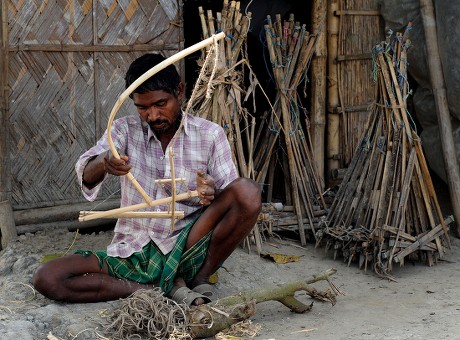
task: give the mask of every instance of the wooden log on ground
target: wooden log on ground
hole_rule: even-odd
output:
[[[117,219],[99,219],[90,221],[80,222],[77,220],[69,220],[41,223],[30,224],[22,225],[17,225],[16,228],[18,235],[29,233],[34,233],[52,228],[64,228],[69,231],[93,229],[108,229],[114,227]]]
[[[43,224],[61,221],[68,221],[72,220],[77,221],[79,216],[79,212],[83,210],[90,210],[96,207],[100,210],[105,210],[114,209],[120,206],[120,198],[112,199],[96,202],[87,202],[77,203],[32,209],[16,210],[13,212],[15,224],[18,226],[22,225],[37,224]]]
[[[220,331],[239,321],[246,319],[255,314],[255,304],[272,300],[277,301],[289,308],[296,313],[304,313],[311,310],[312,304],[307,305],[296,299],[293,295],[298,291],[304,291],[313,298],[322,301],[326,301],[334,305],[336,301],[336,296],[339,292],[329,280],[330,276],[336,273],[336,269],[329,269],[324,272],[314,276],[308,280],[298,281],[284,284],[269,288],[248,292],[244,292],[220,299],[215,302],[191,308],[189,315],[192,322],[190,325],[192,337],[197,338],[212,337]],[[319,291],[309,285],[319,281],[329,281],[332,291]],[[232,311],[234,307],[236,311],[235,315],[224,312],[228,310]]]
[[[298,281],[279,285],[273,288],[269,288],[261,290],[257,290],[250,292],[244,292],[217,300],[213,305],[225,305],[223,306],[233,305],[254,300],[258,303],[271,300],[278,301],[297,313],[303,313],[309,310],[310,307],[300,302],[294,304],[290,301],[285,301],[286,297],[293,296],[295,292],[302,290],[312,297],[331,302],[331,304],[335,304],[335,296],[333,293],[330,297],[321,298],[309,285],[316,282],[324,280],[329,280],[329,277],[333,275],[337,272],[336,269],[331,268],[322,273],[315,275],[314,274],[310,280]]]
[[[190,329],[190,335],[194,338],[208,338],[212,337],[221,331],[228,328],[238,322],[248,319],[256,314],[256,301],[253,300],[248,302],[227,306],[221,306],[218,308],[212,307],[208,304],[196,306],[191,308],[188,314],[188,322]]]

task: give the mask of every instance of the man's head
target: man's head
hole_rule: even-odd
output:
[[[156,134],[158,138],[163,137],[171,138],[179,126],[181,118],[181,106],[180,102],[184,96],[184,86],[175,67],[170,65],[152,76],[137,88],[130,96],[133,100],[139,114],[149,125]],[[135,81],[147,71],[164,60],[165,58],[157,54],[146,54],[134,61],[128,69],[125,79],[127,88]]]
[[[141,94],[157,90],[161,90],[177,96],[178,87],[181,81],[180,77],[174,65],[170,65],[163,69],[142,83],[133,93],[139,93]],[[141,76],[153,67],[166,59],[159,54],[146,54],[133,61],[128,70],[125,77],[125,86],[127,88]],[[129,95],[132,99],[133,94]]]

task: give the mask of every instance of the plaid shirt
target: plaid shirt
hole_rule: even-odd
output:
[[[186,178],[185,182],[176,182],[176,193],[180,193],[190,190],[196,190],[196,171],[201,169],[214,178],[216,189],[222,189],[238,177],[229,144],[223,129],[219,125],[201,118],[184,113],[184,124],[173,145],[175,178]],[[164,154],[160,142],[140,115],[123,117],[114,121],[111,128],[112,139],[119,153],[127,155],[132,166],[131,172],[150,198],[154,200],[171,196],[171,184],[160,185],[154,184],[156,179],[171,178],[171,169],[169,157],[170,143]],[[153,240],[160,250],[165,254],[171,251],[181,230],[194,218],[193,213],[201,211],[201,206],[198,197],[176,202],[176,211],[184,211],[185,219],[175,221],[174,232],[170,232],[171,219],[129,218],[119,218],[115,227],[113,240],[107,249],[108,256],[128,257],[135,252],[141,251],[144,246]],[[110,149],[108,144],[106,131],[98,143],[82,155],[77,162],[75,167],[84,197],[90,201],[95,200],[102,185],[107,180],[107,174],[101,183],[92,189],[85,187],[82,180],[83,170],[90,159]],[[121,207],[142,203],[145,201],[126,176],[121,176]],[[168,204],[146,208],[145,211],[168,211]]]

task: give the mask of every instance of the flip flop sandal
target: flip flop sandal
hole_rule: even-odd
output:
[[[188,287],[180,287],[172,294],[171,298],[175,301],[180,304],[185,304],[190,307],[197,298],[201,298],[207,303],[211,302],[211,299],[209,297],[202,294],[189,289]]]
[[[198,285],[192,289],[192,291],[203,295],[210,299],[211,300],[213,300],[215,294],[214,293],[214,287],[210,284],[205,283]]]

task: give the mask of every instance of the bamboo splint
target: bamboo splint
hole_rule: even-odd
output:
[[[147,216],[151,218],[157,215],[161,218],[171,218],[171,231],[174,227],[174,222],[176,218],[183,218],[183,212],[175,212],[175,203],[176,201],[198,196],[197,191],[190,191],[180,194],[176,194],[176,180],[174,170],[174,161],[173,163],[174,153],[172,146],[169,153],[171,165],[171,172],[172,178],[162,180],[171,182],[173,196],[156,200],[151,199],[130,172],[126,175],[132,184],[145,200],[145,203],[105,211],[88,213],[84,211],[80,212],[79,221],[87,221],[102,218],[108,218],[132,216]],[[116,115],[123,103],[135,89],[152,76],[166,67],[173,64],[188,55],[215,43],[226,36],[221,32],[212,36],[177,53],[156,65],[142,75],[125,90],[119,97],[112,110],[108,120],[107,129],[108,143],[113,156],[120,159],[120,156],[114,145],[111,134],[111,128]],[[133,211],[168,203],[171,208],[164,214],[149,214],[145,212],[133,214]]]
[[[326,241],[326,249],[334,248],[335,254],[341,253],[350,264],[353,260],[359,260],[359,266],[365,268],[372,263],[376,272],[389,277],[394,262],[403,265],[407,257],[426,260],[429,265],[445,255],[445,248],[450,246],[447,225],[452,222],[452,218],[443,218],[423,152],[420,139],[411,125],[411,119],[406,107],[406,99],[409,94],[407,79],[406,54],[410,44],[406,34],[390,34],[385,41],[376,46],[373,53],[378,91],[376,102],[370,110],[368,124],[360,145],[354,155],[327,216],[327,225],[322,242]]]

